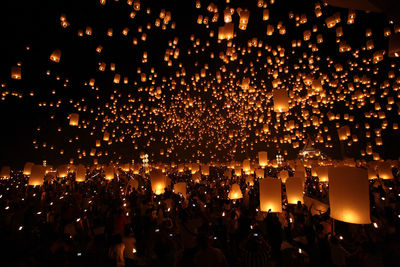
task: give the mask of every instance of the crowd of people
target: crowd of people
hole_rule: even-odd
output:
[[[172,183],[187,182],[187,198],[173,192],[172,187],[166,188],[164,194],[156,195],[152,192],[149,176],[142,171],[140,175],[120,170],[113,180],[106,181],[102,170],[88,171],[86,181],[77,183],[72,172],[67,177],[48,180],[41,186],[27,186],[27,177],[19,171],[13,171],[10,178],[0,180],[0,228],[2,260],[8,266],[216,266],[398,266],[397,262],[400,257],[400,200],[399,173],[397,169],[393,169],[394,180],[370,180],[370,191],[371,224],[365,225],[351,224],[333,220],[328,212],[317,214],[311,212],[311,207],[300,202],[296,205],[287,204],[284,185],[282,183],[283,213],[260,212],[259,207],[258,180],[254,174],[254,185],[250,185],[243,176],[226,177],[226,167],[210,167],[210,175],[201,177],[201,181],[193,181],[190,171],[181,172],[171,171],[168,175]],[[308,170],[303,194],[324,203],[328,204],[328,186],[319,182]],[[243,193],[243,199],[229,200],[228,195],[230,185],[235,182],[239,184]],[[287,167],[265,169],[265,176],[276,177],[281,168],[286,168],[292,177],[293,171]],[[136,188],[132,187],[131,179],[138,181]]]

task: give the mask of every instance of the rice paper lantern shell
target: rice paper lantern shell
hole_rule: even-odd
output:
[[[258,154],[259,165],[262,167],[264,167],[268,165],[268,153],[265,151],[259,151]]]
[[[234,172],[236,176],[241,176],[242,172],[241,166],[235,166],[234,171]]]
[[[33,165],[31,169],[31,173],[29,178],[28,185],[35,185],[33,186],[39,185],[43,185],[45,173],[45,167],[44,167],[40,165]]]
[[[273,97],[274,107],[274,111],[277,113],[288,112],[289,110],[289,98],[286,89],[278,89],[273,91]]]
[[[202,175],[208,176],[210,173],[209,166],[207,165],[202,165],[201,168]]]
[[[259,184],[260,188],[259,192],[260,196],[260,210],[266,212],[270,210],[272,211],[270,212],[282,212],[282,208],[281,185],[281,180],[273,178],[267,178],[260,180]]]
[[[287,170],[283,170],[278,173],[278,177],[281,179],[282,183],[285,183],[289,176],[289,174]]]
[[[302,203],[304,203],[303,196],[303,183],[301,179],[297,178],[288,178],[286,182],[286,192],[288,204],[297,204],[299,200]]]
[[[187,194],[187,186],[185,182],[179,182],[181,183],[176,183],[174,186],[174,193],[177,194],[181,194],[186,200]]]
[[[26,162],[24,166],[23,173],[25,175],[29,175],[31,174],[31,170],[34,164],[35,163],[30,162]]]
[[[319,182],[329,182],[328,168],[330,167],[324,166],[319,166],[315,168],[315,170],[319,179]]]
[[[264,178],[264,169],[257,169],[256,172],[256,177],[259,178]]]
[[[378,165],[377,167],[379,178],[384,179],[394,179],[391,165],[390,164],[385,162]]]
[[[9,166],[3,166],[0,172],[0,177],[3,178],[10,178],[10,176],[11,170]]]
[[[239,199],[243,198],[243,195],[239,185],[235,183],[236,184],[232,184],[231,188],[228,195],[228,198],[232,200]]]
[[[154,194],[159,195],[164,193],[167,186],[168,180],[167,182],[167,177],[163,174],[161,170],[155,169],[150,172],[150,178],[152,190]]]
[[[192,175],[192,180],[196,183],[200,183],[201,181],[201,176],[200,172],[197,172]]]
[[[331,167],[328,169],[329,175],[329,201],[331,210],[330,213],[331,218],[345,222],[357,224],[371,224],[370,215],[369,186],[368,175],[367,171],[362,169],[350,167]]]
[[[84,182],[86,179],[86,169],[84,165],[79,164],[76,169],[76,174],[75,178],[76,182]]]
[[[114,179],[114,168],[113,166],[110,166],[106,167],[104,171],[105,173],[105,178],[106,180],[110,180]]]
[[[70,126],[78,126],[79,122],[79,114],[75,113],[71,113],[73,114],[70,114],[70,118],[69,123]]]
[[[60,165],[57,169],[58,175],[60,178],[64,178],[67,177],[68,173],[68,165]]]

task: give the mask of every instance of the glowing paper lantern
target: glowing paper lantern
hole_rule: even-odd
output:
[[[46,170],[44,169],[46,168],[41,165],[33,165],[31,169],[31,173],[29,178],[28,185],[34,185],[34,186],[38,185],[42,185],[44,181],[45,172]]]
[[[303,203],[304,203],[303,196],[303,183],[301,179],[297,178],[288,178],[285,185],[286,187],[286,192],[288,204],[297,204],[298,201],[300,201]]]
[[[256,177],[259,178],[264,178],[264,169],[256,169],[256,170],[255,174],[256,172]]]
[[[23,173],[25,175],[29,175],[31,174],[31,170],[34,164],[35,163],[30,162],[26,162],[24,166]]]
[[[201,181],[201,176],[200,172],[196,172],[196,173],[192,175],[192,180],[196,183],[200,183]]]
[[[165,191],[166,186],[167,188],[167,177],[163,174],[161,170],[157,169],[155,169],[150,172],[150,179],[153,193],[154,193],[157,195],[163,194]]]
[[[210,174],[209,167],[208,165],[202,165],[201,168],[202,175],[209,175]]]
[[[86,169],[84,165],[80,164],[79,164],[76,169],[75,175],[75,180],[78,182],[84,182],[86,179]]]
[[[285,183],[287,179],[289,176],[289,174],[287,170],[283,170],[278,173],[278,177],[281,179],[282,183]]]
[[[268,162],[268,153],[265,151],[259,151],[258,154],[259,165],[262,167],[263,167],[267,166]]]
[[[70,126],[78,126],[79,120],[79,114],[75,113],[71,113],[73,114],[70,114],[70,118],[69,123]]]
[[[317,166],[315,169],[316,172],[319,179],[319,182],[327,182],[329,181],[328,168],[327,166]]]
[[[17,66],[13,66],[11,69],[11,78],[16,80],[20,80],[22,78],[21,71],[21,67]]]
[[[361,224],[367,224],[371,223],[370,218],[369,186],[367,171],[362,169],[349,167],[330,167],[328,171],[329,173],[329,201],[331,210],[330,215],[334,219],[350,223]]]
[[[10,178],[10,174],[11,170],[9,166],[3,166],[0,172],[0,178]]]
[[[382,163],[378,164],[377,168],[378,172],[379,178],[384,179],[394,179],[391,165],[385,162],[386,163]]]
[[[174,184],[174,193],[177,194],[182,194],[182,195],[185,199],[187,196],[187,186],[185,182],[182,182]]]
[[[249,174],[251,170],[251,166],[250,161],[249,159],[245,159],[243,162],[243,168],[242,166],[243,171],[247,174]]]
[[[228,198],[232,200],[239,199],[243,198],[243,194],[242,193],[239,185],[235,183],[236,184],[232,184],[231,188],[228,195]]]
[[[60,62],[61,54],[61,50],[57,49],[53,51],[50,57],[50,61],[51,59],[53,62],[58,63]]]
[[[61,165],[57,168],[58,174],[58,176],[61,178],[67,177],[68,173],[68,165]]]
[[[242,170],[241,166],[235,166],[234,169],[234,174],[237,176],[241,176],[242,174]]]
[[[259,187],[260,199],[260,210],[266,212],[270,210],[272,211],[270,212],[282,212],[282,207],[281,186],[281,182],[279,179],[271,178],[267,177],[267,178],[260,180],[259,184],[260,188]]]
[[[274,110],[277,113],[287,112],[289,109],[289,98],[286,90],[284,89],[276,89],[274,90],[273,91]]]
[[[389,52],[389,54],[388,52],[389,57],[400,57],[400,33],[396,33],[398,34],[392,35],[389,38],[389,49],[388,47]]]
[[[109,166],[104,169],[105,174],[105,178],[106,180],[110,180],[114,179],[114,168],[113,166]]]
[[[250,186],[254,186],[254,179],[252,175],[246,175],[245,180],[246,180],[246,184]]]

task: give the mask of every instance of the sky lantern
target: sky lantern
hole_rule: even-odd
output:
[[[241,176],[242,174],[242,167],[240,166],[235,166],[234,169],[234,174],[237,176]]]
[[[260,188],[259,187],[260,201],[260,210],[266,212],[270,210],[272,211],[270,212],[282,212],[282,207],[281,184],[281,180],[273,178],[268,177],[261,180],[260,180],[259,184]]]
[[[68,165],[60,165],[57,169],[58,175],[60,178],[64,178],[67,177],[68,173]]]
[[[202,165],[201,166],[201,171],[202,175],[205,175],[206,176],[210,174],[209,166],[205,164],[204,164]]]
[[[391,164],[387,162],[382,162],[377,165],[377,169],[379,177],[379,178],[384,179],[394,179]]]
[[[330,216],[334,219],[349,223],[360,224],[367,224],[371,223],[370,216],[369,185],[367,171],[362,169],[350,167],[329,167],[329,200],[331,211]]]
[[[287,170],[282,170],[278,173],[278,177],[281,179],[282,183],[286,183],[287,178],[288,180],[289,174]]]
[[[9,166],[3,166],[1,169],[0,174],[0,178],[10,178],[10,174],[11,170]]]
[[[22,78],[21,71],[21,67],[19,66],[13,66],[11,69],[11,78],[16,80],[20,80]]]
[[[242,167],[243,171],[247,174],[249,174],[251,171],[251,164],[249,159],[245,159],[243,162]]]
[[[113,180],[114,178],[114,167],[112,166],[108,166],[104,168],[105,178],[107,180]]]
[[[61,50],[57,49],[55,50],[54,50],[50,56],[50,60],[56,63],[59,63],[60,62],[61,54]]]
[[[174,184],[174,189],[173,189],[175,194],[181,194],[186,200],[187,196],[187,184],[185,182],[182,182]]]
[[[239,185],[235,183],[234,184],[233,183],[229,192],[228,197],[229,199],[234,200],[243,198],[243,195]]]
[[[78,126],[79,122],[79,114],[75,113],[71,113],[73,114],[70,114],[69,125],[72,126]]]
[[[318,166],[314,168],[316,169],[315,170],[317,175],[319,179],[319,182],[327,182],[329,181],[328,168],[330,167],[324,166]]]
[[[388,53],[389,57],[400,57],[400,33],[396,33],[398,34],[391,35],[389,38],[389,44]]]
[[[297,204],[299,200],[300,201],[303,203],[304,203],[303,198],[303,183],[301,179],[297,178],[291,178],[293,177],[286,179],[286,183],[285,185],[288,204]]]
[[[161,170],[157,169],[155,169],[150,172],[150,179],[153,193],[157,195],[163,194],[167,185],[167,176],[164,175]]]
[[[257,178],[262,178],[260,179],[264,178],[264,169],[256,169],[255,173]]]
[[[273,92],[274,110],[277,113],[288,112],[289,110],[289,98],[285,89],[275,89]]]
[[[200,172],[194,172],[196,173],[192,174],[192,180],[196,183],[200,183],[201,181],[201,176]]]
[[[351,136],[351,134],[349,126],[346,125],[341,127],[337,130],[340,141],[344,141],[348,139],[349,136]]]
[[[84,165],[80,164],[79,164],[76,169],[75,176],[75,181],[78,182],[84,182],[86,179],[86,167]]]
[[[44,179],[45,174],[46,170],[42,165],[33,165],[31,169],[31,173],[28,181],[28,185],[32,185],[36,186],[37,185],[43,185]]]
[[[264,167],[268,165],[268,153],[265,151],[259,151],[258,153],[258,157],[259,165],[262,167]]]
[[[34,164],[35,163],[30,162],[26,162],[24,166],[23,173],[25,175],[29,175],[31,174],[31,170]]]

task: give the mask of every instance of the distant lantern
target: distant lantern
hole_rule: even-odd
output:
[[[86,179],[86,169],[84,165],[80,164],[79,164],[76,169],[75,176],[75,177],[76,182],[84,182]]]
[[[288,180],[289,174],[287,170],[283,170],[278,173],[278,177],[281,179],[282,183],[286,183],[287,178]]]
[[[326,166],[318,166],[314,168],[316,169],[315,170],[317,175],[319,179],[319,182],[328,182],[329,180],[328,171],[328,167]]]
[[[273,92],[274,111],[277,113],[287,112],[289,109],[289,98],[286,89],[275,89]]]
[[[235,166],[234,169],[234,174],[237,176],[241,176],[242,174],[242,170],[241,166]]]
[[[114,168],[113,166],[109,166],[104,169],[105,174],[105,178],[106,180],[110,180],[114,179]]]
[[[159,195],[164,193],[165,189],[167,186],[167,177],[163,174],[161,170],[157,169],[155,169],[150,172],[150,178],[152,190],[154,194]]]
[[[262,168],[263,167],[267,166],[268,162],[268,153],[265,151],[259,151],[258,154],[258,158],[259,164]]]
[[[106,131],[105,130],[103,137],[103,141],[109,141],[110,134]]]
[[[300,201],[304,204],[303,197],[303,181],[299,178],[288,178],[285,185],[286,187],[286,192],[288,204],[297,204],[299,200]]]
[[[251,164],[249,159],[245,159],[243,162],[243,166],[242,168],[245,173],[248,174],[251,172]]]
[[[38,185],[42,185],[44,181],[44,178],[46,170],[42,165],[33,165],[31,169],[31,173],[29,178],[28,185],[34,185],[34,186]]]
[[[174,193],[177,194],[181,194],[186,200],[187,196],[187,186],[185,182],[182,182],[174,184]]]
[[[229,199],[234,200],[243,198],[243,194],[242,193],[239,185],[235,183],[234,185],[233,183],[229,192],[228,197]]]
[[[371,224],[370,215],[369,184],[367,171],[362,169],[350,167],[329,167],[329,201],[331,210],[330,215],[333,218],[345,222],[357,224]]]
[[[58,63],[60,62],[61,54],[61,50],[57,49],[53,51],[50,57],[50,61],[51,59],[53,62]]]
[[[279,179],[271,178],[266,178],[261,180],[260,180],[259,184],[260,204],[260,210],[266,212],[270,210],[272,211],[270,212],[282,212],[282,205],[281,186],[281,182]]]
[[[3,166],[1,169],[0,174],[0,178],[10,178],[10,176],[11,170],[9,166]]]
[[[78,126],[79,122],[79,114],[75,113],[71,113],[73,114],[70,114],[70,118],[69,123],[70,126]]]
[[[349,136],[351,136],[351,134],[349,126],[346,125],[341,127],[337,130],[339,138],[340,141],[344,141],[348,139]]]
[[[20,80],[22,78],[21,71],[21,67],[19,66],[13,66],[11,69],[11,78],[16,80]]]
[[[35,163],[30,162],[26,162],[24,166],[23,173],[25,175],[29,175],[31,174],[31,170],[34,164]]]

